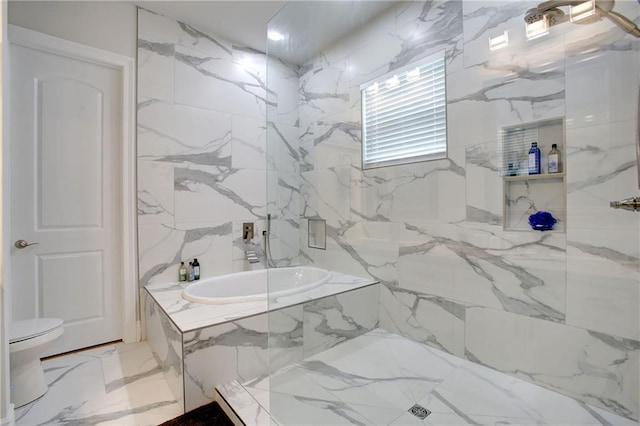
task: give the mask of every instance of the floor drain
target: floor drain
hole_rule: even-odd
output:
[[[420,405],[416,404],[413,406],[408,410],[409,412],[422,420],[424,419],[431,414],[431,411],[430,411]]]

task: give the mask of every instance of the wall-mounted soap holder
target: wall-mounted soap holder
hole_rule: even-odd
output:
[[[311,248],[326,250],[326,221],[322,219],[316,219],[308,219],[308,247]]]

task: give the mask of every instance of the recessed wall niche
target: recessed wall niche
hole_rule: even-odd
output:
[[[505,127],[501,128],[499,149],[500,157],[500,173],[503,179],[503,226],[506,231],[533,231],[528,221],[530,215],[539,211],[546,211],[552,214],[557,221],[552,231],[559,232],[566,232],[566,195],[565,164],[566,152],[565,123],[564,118],[546,120]],[[529,174],[528,163],[528,155],[533,142],[536,142],[541,153],[541,174]],[[554,143],[560,152],[560,168],[558,173],[549,173],[548,157]]]

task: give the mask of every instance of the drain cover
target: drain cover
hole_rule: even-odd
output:
[[[431,414],[431,411],[430,411],[422,406],[417,404],[413,406],[408,410],[409,412],[422,420],[424,419]]]

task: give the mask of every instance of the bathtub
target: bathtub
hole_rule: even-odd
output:
[[[223,304],[258,301],[266,300],[268,296],[279,297],[297,294],[315,288],[328,281],[330,275],[329,271],[313,267],[300,267],[291,267],[235,273],[221,276],[211,277],[190,285],[185,288],[182,294],[183,298],[191,302],[206,304]]]

